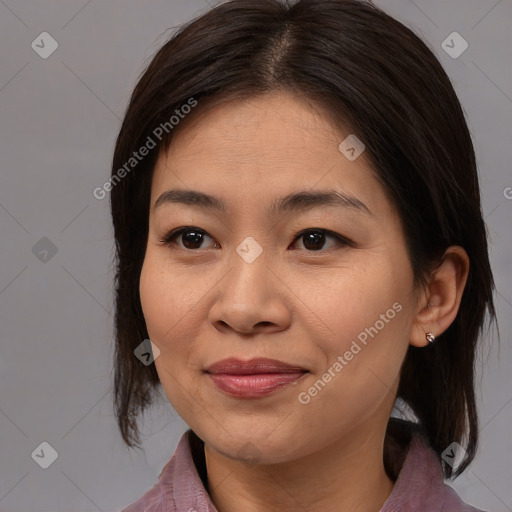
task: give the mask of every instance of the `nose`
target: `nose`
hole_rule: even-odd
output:
[[[271,268],[262,256],[250,263],[235,255],[231,269],[220,282],[217,290],[217,294],[209,312],[209,319],[212,326],[220,332],[228,332],[232,331],[242,334],[274,333],[284,330],[289,326],[291,319],[290,305],[288,299],[290,291],[277,274],[276,269]]]

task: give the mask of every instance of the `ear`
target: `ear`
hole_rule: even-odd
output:
[[[450,246],[445,252],[439,266],[433,270],[428,278],[427,285],[421,295],[419,300],[415,319],[412,326],[410,337],[410,344],[417,347],[423,347],[429,344],[425,334],[431,332],[437,337],[449,327],[456,317],[460,304],[469,271],[469,258],[465,250],[459,246]]]

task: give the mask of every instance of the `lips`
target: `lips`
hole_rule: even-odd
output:
[[[229,358],[217,362],[213,364],[206,369],[206,373],[215,374],[246,375],[257,374],[282,373],[291,373],[306,372],[307,370],[299,366],[295,366],[281,361],[265,358],[258,358],[245,361],[234,358]]]
[[[258,358],[247,361],[231,358],[216,362],[207,368],[206,373],[217,389],[231,397],[240,398],[260,398],[268,395],[288,385],[297,383],[308,371],[302,367],[267,358]]]

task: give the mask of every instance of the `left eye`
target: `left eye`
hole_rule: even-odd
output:
[[[200,249],[197,245],[201,245],[205,237],[211,238],[206,232],[198,228],[192,227],[184,227],[173,230],[158,240],[162,244],[170,247],[177,246],[181,249],[189,250]],[[354,246],[353,242],[346,238],[338,234],[325,229],[315,228],[309,228],[298,233],[294,240],[294,243],[302,238],[304,248],[309,252],[319,251],[324,248],[326,239],[330,238],[335,240],[334,245],[338,244],[343,245]],[[182,244],[180,247],[177,239],[181,240]]]
[[[199,247],[190,247],[199,243],[200,245],[205,236],[209,237],[206,232],[200,229],[192,227],[184,227],[173,230],[160,239],[159,240],[162,244],[171,247],[177,245],[176,240],[179,236],[184,246],[178,248],[185,249],[196,249]]]
[[[310,228],[299,233],[294,241],[302,239],[304,247],[310,252],[313,251],[318,251],[324,248],[325,240],[330,238],[335,240],[334,247],[337,243],[343,245],[352,245],[352,242],[338,234],[327,230],[321,229]]]

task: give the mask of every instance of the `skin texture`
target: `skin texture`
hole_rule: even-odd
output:
[[[427,288],[415,288],[400,219],[363,155],[350,162],[337,147],[350,134],[337,132],[318,108],[286,92],[278,91],[250,100],[235,100],[197,115],[176,133],[168,151],[160,154],[153,176],[147,249],[140,280],[140,296],[150,340],[162,351],[155,363],[166,396],[185,422],[204,440],[210,495],[219,511],[378,511],[392,491],[393,483],[385,473],[382,456],[385,430],[396,396],[400,368],[409,345],[426,346],[425,332],[443,333],[456,316],[469,265],[464,249],[451,246],[438,270],[429,277]],[[210,364],[228,357],[269,357],[302,367],[310,371],[297,382],[259,399],[231,398],[217,389],[204,371]],[[353,207],[325,206],[272,215],[266,211],[273,199],[302,190],[318,192],[333,189],[351,195],[366,205],[371,214]],[[401,307],[360,350],[306,405],[298,400],[299,393],[308,391],[366,329],[372,326],[398,303]],[[158,195],[171,188],[190,189],[214,195],[226,204],[226,212],[211,212],[192,205],[166,203],[154,209]],[[296,234],[307,228],[328,229],[354,242],[347,245],[328,235],[316,245]],[[172,229],[190,225],[206,233],[202,240],[179,234],[170,247],[158,241]],[[235,249],[248,237],[253,237],[264,251],[250,264]]]

